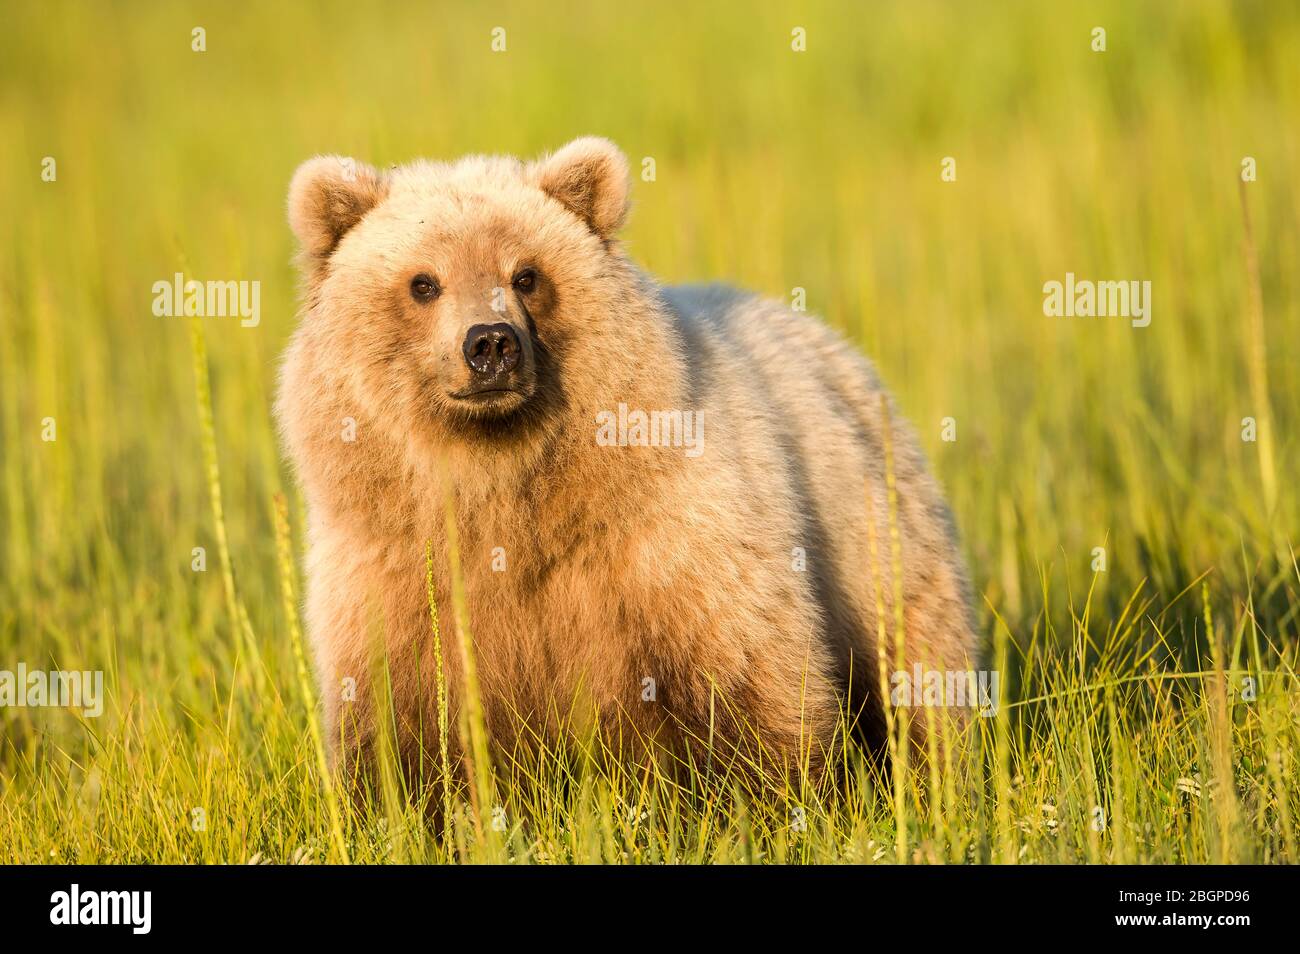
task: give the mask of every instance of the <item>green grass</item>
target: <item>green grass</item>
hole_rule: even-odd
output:
[[[0,668],[105,669],[106,706],[98,720],[61,710],[0,709],[0,862],[178,862],[310,861],[1295,862],[1300,790],[1295,664],[1300,624],[1299,514],[1300,422],[1300,191],[1300,10],[1267,2],[938,4],[578,5],[565,11],[409,4],[386,19],[352,5],[0,2],[0,235]],[[372,808],[356,810],[323,772],[295,614],[302,511],[268,414],[277,358],[294,321],[295,284],[283,196],[296,163],[317,152],[346,152],[379,164],[480,151],[533,155],[585,132],[613,137],[633,161],[654,157],[656,181],[637,181],[628,247],[664,281],[723,279],[786,299],[794,289],[874,358],[916,427],[952,502],[979,595],[980,629],[1004,674],[1003,703],[941,777],[910,770],[880,780],[852,757],[844,784],[763,800],[697,776],[684,788],[604,766],[575,750],[497,768],[484,789],[451,791],[453,826],[432,830],[388,772]],[[261,325],[152,317],[152,285],[173,275],[262,282]],[[1151,280],[1153,323],[1044,317],[1041,285],[1070,271],[1081,278]],[[1242,157],[1257,159],[1259,180],[1240,186]],[[492,27],[507,28],[507,52],[490,52]],[[790,51],[794,26],[807,28],[808,52]],[[207,572],[191,572],[192,547],[207,548]],[[192,27],[207,29],[207,52],[190,51]],[[1090,50],[1092,27],[1107,28],[1107,52]],[[1256,418],[1260,440],[1241,440],[1242,417]],[[939,180],[943,157],[957,159],[957,181]],[[57,181],[41,181],[42,157],[57,159]],[[289,500],[277,548],[277,493]],[[1106,547],[1106,572],[1093,572],[1093,547]],[[957,420],[957,441],[940,440],[945,417]]]

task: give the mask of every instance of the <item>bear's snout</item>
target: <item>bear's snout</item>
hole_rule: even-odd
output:
[[[514,410],[533,396],[536,383],[536,370],[530,333],[511,321],[476,321],[472,320],[462,338],[458,332],[441,353],[442,359],[451,359],[446,378],[447,395],[475,417],[496,416]],[[458,351],[460,361],[455,360]]]
[[[519,365],[521,350],[519,339],[513,328],[508,323],[497,323],[492,325],[476,324],[470,328],[463,343],[463,352],[467,364],[477,384],[484,380],[490,381],[510,373]]]

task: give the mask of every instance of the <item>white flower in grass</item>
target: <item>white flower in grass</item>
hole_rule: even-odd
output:
[[[316,847],[311,844],[296,847],[291,859],[290,864],[295,865],[306,865],[315,864]]]

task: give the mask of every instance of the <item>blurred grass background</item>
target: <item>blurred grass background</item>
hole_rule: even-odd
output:
[[[312,154],[337,151],[380,164],[482,151],[532,156],[589,132],[618,141],[634,165],[653,157],[656,181],[636,181],[627,243],[634,257],[664,281],[725,280],[782,298],[804,287],[810,308],[862,346],[899,397],[951,498],[992,644],[997,610],[1010,641],[1011,690],[1027,699],[1112,679],[1208,668],[1205,618],[1220,619],[1232,663],[1277,673],[1276,693],[1232,722],[1232,765],[1264,788],[1236,779],[1244,819],[1177,823],[1168,838],[1082,840],[1068,850],[1012,817],[1036,798],[1070,803],[1084,820],[1100,783],[1107,801],[1129,791],[1139,828],[1182,805],[1167,794],[1216,750],[1213,695],[1096,697],[1074,714],[1027,705],[1000,743],[1012,767],[991,772],[989,809],[959,810],[930,835],[968,832],[953,858],[1215,859],[1232,831],[1230,860],[1297,860],[1289,820],[1299,793],[1292,666],[1300,623],[1300,580],[1290,548],[1297,536],[1300,205],[1296,184],[1300,107],[1300,7],[1266,2],[948,4],[935,2],[752,4],[391,5],[68,2],[0,1],[0,456],[0,664],[107,670],[107,715],[91,724],[62,711],[0,710],[0,860],[238,860],[262,852],[284,861],[322,819],[287,638],[271,526],[271,495],[290,488],[268,411],[278,356],[293,325],[296,289],[283,199],[293,168]],[[239,690],[237,645],[217,564],[186,320],[152,316],[152,284],[179,271],[198,279],[261,281],[261,325],[204,320],[226,520],[238,588],[275,698]],[[1153,323],[1044,317],[1042,284],[1070,271],[1081,279],[1151,280]],[[871,857],[901,823],[864,790],[845,834],[831,825],[804,860]],[[207,785],[232,807],[221,841],[140,833],[147,819],[179,829]],[[1253,327],[1239,180],[1243,157],[1255,157],[1259,178],[1245,187],[1259,264],[1263,323]],[[1110,758],[1066,769],[1079,730],[1104,734]],[[698,840],[701,860],[726,858],[731,817]],[[1273,435],[1272,467],[1240,435],[1247,415]],[[208,572],[190,571],[194,546],[208,548]],[[1107,547],[1107,572],[1091,572],[1095,546]],[[940,181],[943,157],[956,159],[957,181]],[[956,419],[958,440],[940,441],[944,417]],[[807,52],[791,51],[793,28],[806,29]],[[57,160],[57,181],[40,179],[45,156]],[[41,441],[43,418],[56,419],[57,441]],[[505,28],[506,52],[491,50],[493,27]],[[206,30],[206,52],[191,51],[193,28]],[[1107,29],[1105,53],[1090,48],[1096,26]],[[597,828],[588,856],[609,854]]]

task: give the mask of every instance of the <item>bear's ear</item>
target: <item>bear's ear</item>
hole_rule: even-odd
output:
[[[290,183],[288,201],[289,223],[306,256],[319,260],[328,258],[345,234],[380,201],[385,191],[385,182],[373,167],[349,158],[334,156],[319,156],[300,164]]]
[[[583,220],[602,239],[609,240],[623,224],[628,210],[628,163],[622,152],[610,141],[597,137],[583,137],[569,143],[556,152],[533,163],[529,170],[538,187]]]

